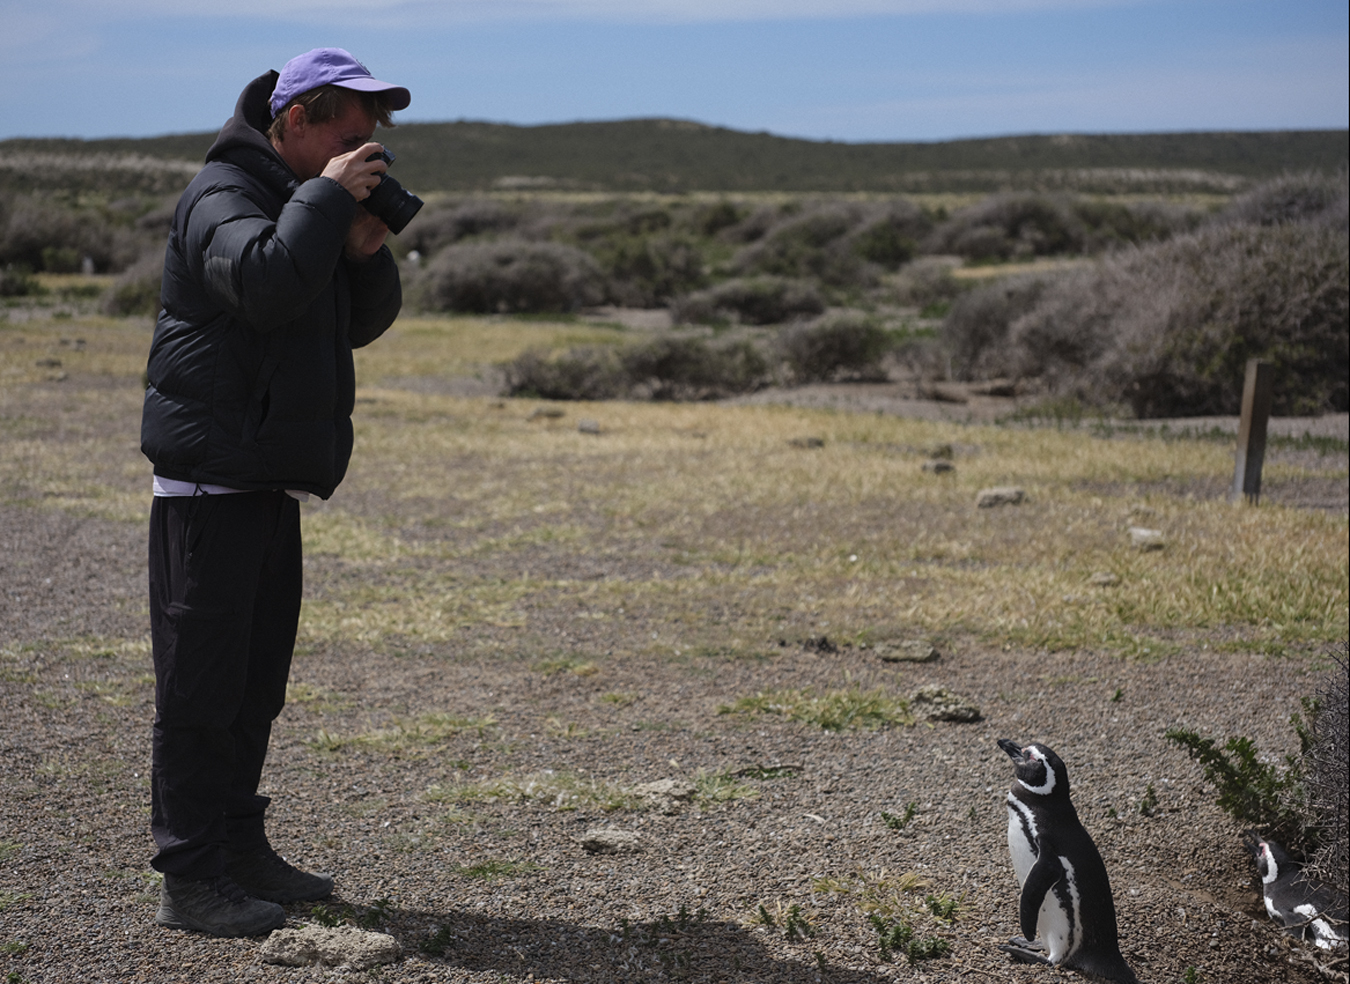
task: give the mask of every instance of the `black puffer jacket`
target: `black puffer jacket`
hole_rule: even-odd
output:
[[[301,183],[267,140],[268,101],[278,73],[270,72],[251,83],[178,204],[166,251],[160,315],[151,347],[142,424],[142,448],[161,477],[247,489],[300,489],[328,498],[343,478],[350,458],[355,383],[352,350],[373,341],[392,323],[402,303],[398,269],[386,245],[365,264],[343,258],[345,238],[359,204],[338,182],[320,176]]]

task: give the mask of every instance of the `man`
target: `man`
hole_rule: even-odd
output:
[[[141,448],[155,467],[149,542],[149,588],[157,700],[152,742],[152,830],[159,850],[151,864],[164,875],[157,923],[229,937],[266,933],[286,920],[280,903],[327,898],[334,880],[294,868],[272,849],[263,828],[268,798],[257,794],[272,724],[283,707],[301,600],[300,498],[330,496],[345,474],[353,444],[354,349],[380,337],[401,309],[401,285],[382,222],[360,206],[385,171],[372,132],[411,102],[407,89],[374,79],[347,51],[313,50],[250,82],[177,208],[167,245],[159,318],[149,354]]]

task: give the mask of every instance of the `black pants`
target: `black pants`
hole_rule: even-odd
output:
[[[273,722],[283,707],[303,588],[299,503],[282,491],[154,498],[149,532],[149,579],[153,658],[156,676],[156,710],[152,741],[152,831],[159,849],[151,864],[159,871],[192,878],[210,878],[224,871],[223,849],[247,850],[267,844],[262,819],[269,800],[257,793]]]

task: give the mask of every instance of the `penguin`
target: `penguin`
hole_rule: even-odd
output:
[[[1249,834],[1246,842],[1255,859],[1262,886],[1265,907],[1272,920],[1283,926],[1289,935],[1311,942],[1321,949],[1333,949],[1347,945],[1347,906],[1331,889],[1307,878],[1301,864],[1294,861],[1278,842]]]
[[[1064,764],[1052,749],[1036,742],[1023,746],[1003,738],[997,745],[1013,759],[1016,778],[1007,796],[1009,852],[1020,888],[1019,919],[1021,935],[998,947],[1016,960],[1068,968],[1120,984],[1139,984],[1136,977],[1119,950],[1116,913],[1105,864],[1070,800],[1068,775]]]

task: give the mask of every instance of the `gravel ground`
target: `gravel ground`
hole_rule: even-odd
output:
[[[204,982],[352,980],[464,982],[677,980],[758,982],[1043,981],[1078,977],[1011,963],[994,947],[1017,932],[1015,883],[1007,856],[1003,797],[1012,769],[996,738],[1045,741],[1068,763],[1078,808],[1111,870],[1126,957],[1148,984],[1322,980],[1263,914],[1238,829],[1217,807],[1186,754],[1161,737],[1168,726],[1250,736],[1271,757],[1295,750],[1288,717],[1318,682],[1308,660],[1215,650],[1222,635],[1187,635],[1179,654],[1151,664],[1086,651],[1054,654],[998,648],[955,636],[932,664],[883,663],[873,651],[787,638],[772,658],[656,660],[631,654],[650,630],[640,613],[599,623],[554,610],[533,633],[568,633],[575,652],[611,653],[597,673],[540,672],[535,654],[483,660],[468,643],[394,657],[342,646],[298,654],[293,676],[297,695],[278,721],[265,783],[274,845],[298,864],[335,873],[339,889],[326,908],[290,906],[290,925],[346,918],[394,935],[405,953],[400,963],[364,973],[263,964],[258,940],[219,940],[153,926],[157,886],[149,869],[148,780],[152,682],[145,646],[92,646],[87,639],[145,639],[143,530],[139,524],[86,517],[32,503],[0,504],[0,714],[0,969],[8,982]],[[773,718],[718,713],[728,696],[790,687],[840,687],[845,681],[907,694],[926,684],[944,685],[980,705],[982,720],[834,733]],[[884,961],[868,909],[949,944],[950,954],[910,965],[902,955]],[[638,834],[636,853],[590,854],[580,842],[599,826]],[[640,801],[632,788],[661,779],[688,780],[698,791],[685,800]],[[310,591],[343,574],[340,558],[308,561]],[[931,913],[926,897],[959,900],[954,922]],[[464,787],[497,793],[470,798],[449,792]]]

